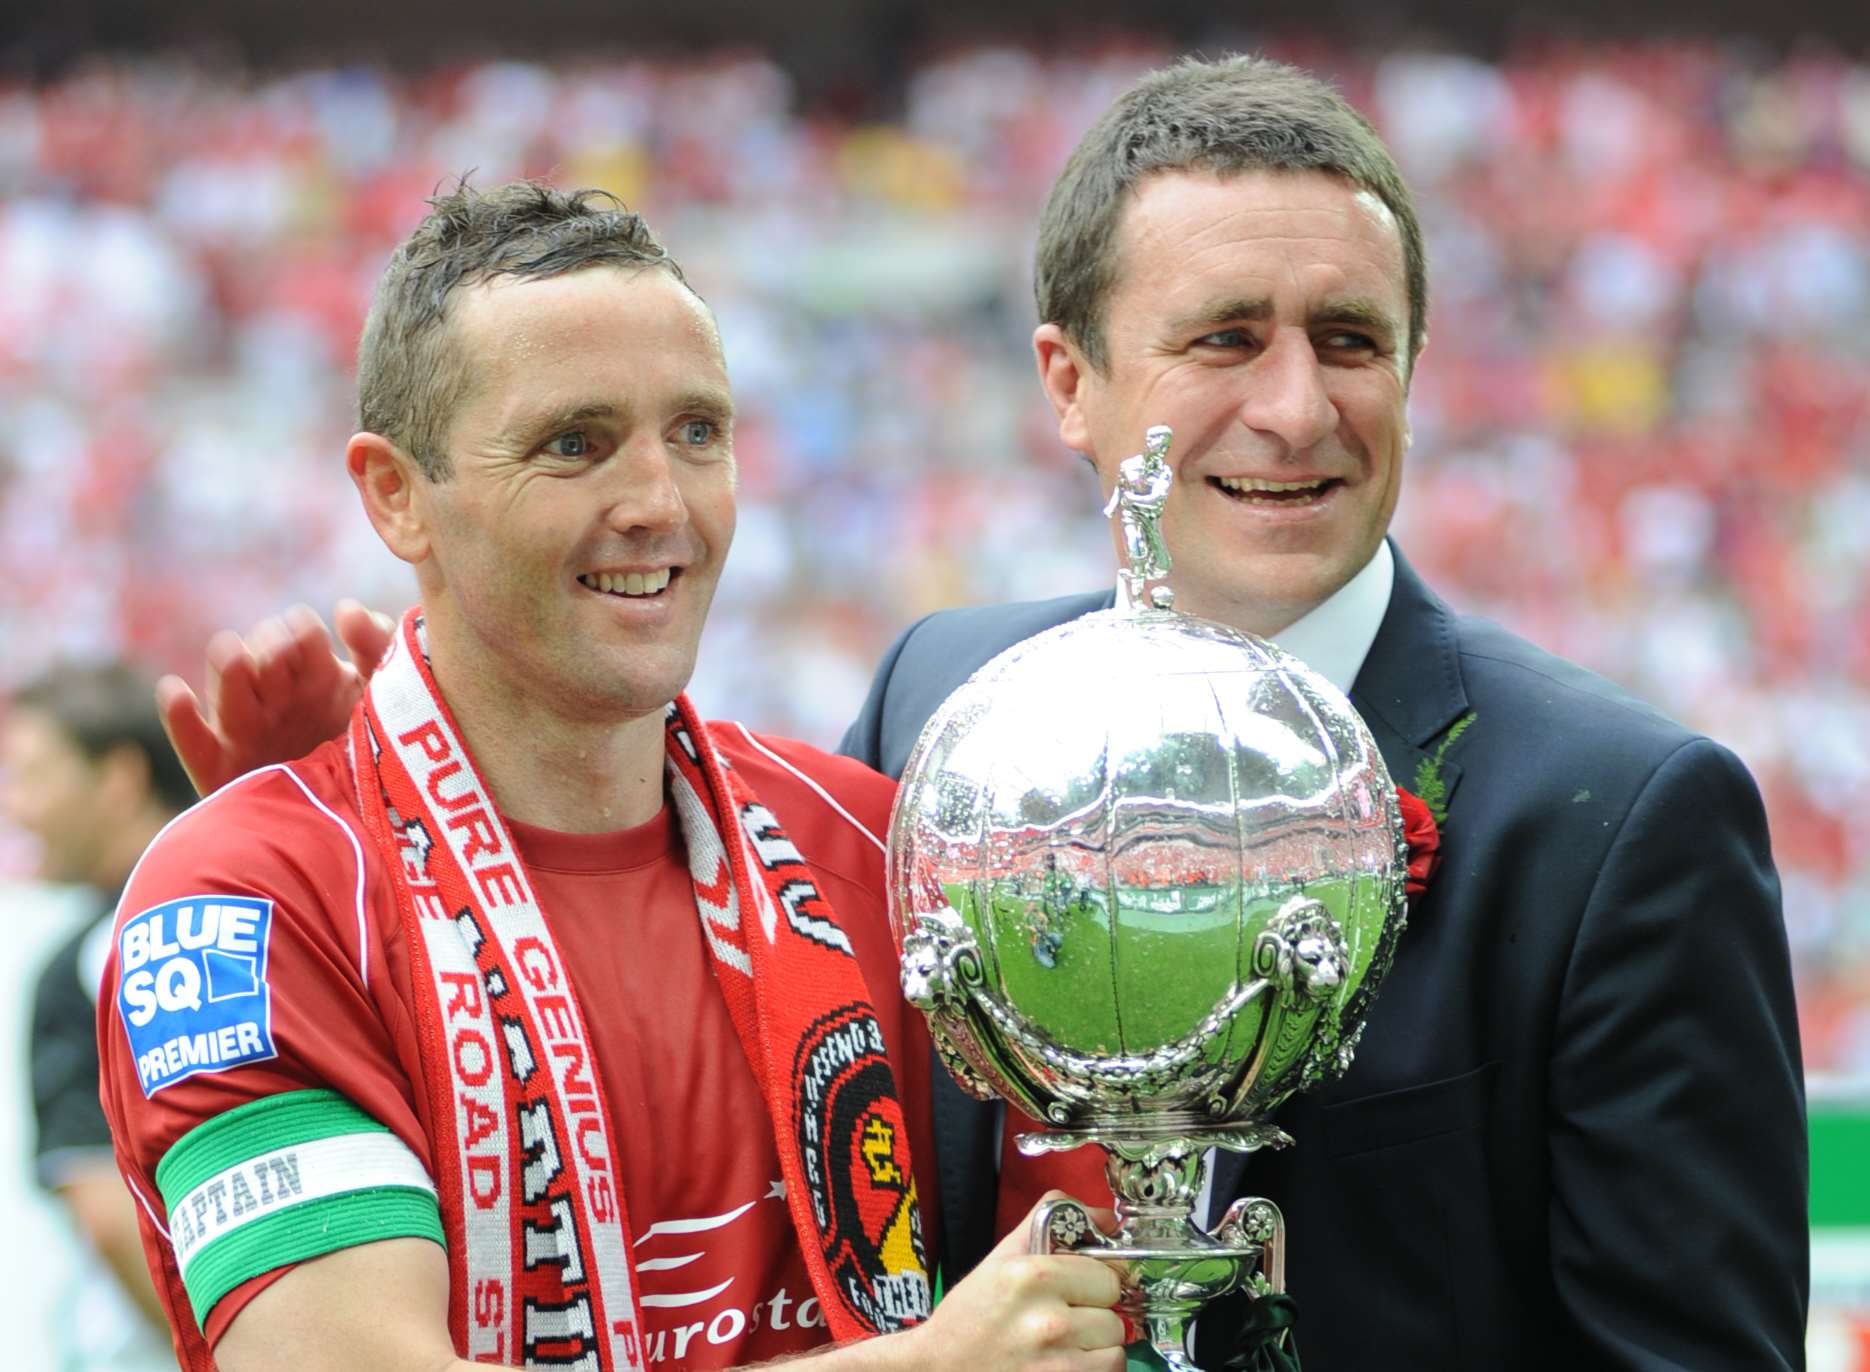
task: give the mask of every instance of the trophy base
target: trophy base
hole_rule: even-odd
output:
[[[1236,1199],[1212,1234],[1199,1230],[1189,1218],[1205,1164],[1198,1151],[1159,1160],[1155,1169],[1140,1169],[1113,1151],[1106,1166],[1117,1198],[1117,1227],[1110,1235],[1099,1230],[1085,1206],[1068,1198],[1047,1202],[1034,1215],[1031,1250],[1039,1253],[1074,1252],[1116,1266],[1124,1289],[1117,1306],[1172,1372],[1202,1372],[1187,1353],[1188,1328],[1208,1302],[1243,1288],[1256,1297],[1283,1291],[1284,1222],[1274,1203],[1257,1197]]]

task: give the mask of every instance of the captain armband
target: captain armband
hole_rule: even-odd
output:
[[[396,1237],[423,1237],[444,1243],[436,1186],[417,1157],[397,1136],[341,1095],[328,1090],[302,1090],[253,1100],[202,1123],[174,1144],[156,1169],[156,1181],[167,1207],[170,1242],[197,1321],[204,1324],[217,1301],[252,1277],[333,1251]]]

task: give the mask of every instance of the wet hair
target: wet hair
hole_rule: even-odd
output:
[[[409,453],[430,480],[445,480],[450,470],[446,447],[451,415],[470,382],[468,362],[449,337],[449,306],[458,288],[505,276],[526,280],[547,278],[599,265],[664,269],[686,285],[682,272],[641,217],[608,192],[591,188],[565,192],[535,181],[516,181],[482,191],[462,180],[453,190],[429,200],[430,212],[395,251],[376,288],[358,352],[359,427],[384,436]]]

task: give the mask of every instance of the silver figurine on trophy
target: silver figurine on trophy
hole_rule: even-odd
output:
[[[1240,1288],[1257,1297],[1283,1290],[1283,1219],[1269,1200],[1236,1199],[1211,1233],[1192,1222],[1209,1148],[1249,1151],[1291,1142],[1270,1116],[1291,1094],[1343,1073],[1404,924],[1408,853],[1396,793],[1371,735],[1340,691],[1267,641],[1166,608],[1169,559],[1156,526],[1171,482],[1168,428],[1151,428],[1145,452],[1124,462],[1107,512],[1122,519],[1127,606],[1088,615],[1016,645],[983,667],[935,712],[909,758],[891,820],[888,894],[907,998],[926,1012],[943,1061],[972,1094],[1005,1097],[1047,1127],[1017,1140],[1027,1154],[1097,1144],[1105,1150],[1118,1224],[1107,1236],[1076,1201],[1051,1202],[1034,1221],[1037,1251],[1076,1250],[1117,1264],[1125,1284],[1124,1307],[1171,1369],[1196,1372],[1185,1347],[1187,1326],[1207,1301]]]
[[[1145,601],[1146,589],[1172,571],[1172,560],[1158,528],[1174,478],[1166,460],[1173,436],[1170,427],[1157,425],[1146,430],[1144,451],[1125,459],[1119,466],[1118,479],[1103,510],[1106,519],[1117,513],[1125,551],[1125,564],[1119,573],[1127,605],[1138,606],[1148,603],[1165,610],[1173,606],[1173,588],[1156,584]]]

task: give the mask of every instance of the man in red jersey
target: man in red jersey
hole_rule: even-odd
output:
[[[734,523],[732,401],[713,318],[639,219],[599,195],[520,185],[443,196],[385,271],[360,348],[361,423],[346,464],[375,530],[416,571],[421,592],[340,740],[233,782],[167,827],[132,875],[120,910],[99,1018],[106,1107],[185,1368],[442,1369],[470,1362],[569,1368],[721,1367],[812,1350],[827,1368],[1117,1368],[1122,1361],[1116,1277],[1090,1258],[1023,1256],[1016,1239],[929,1316],[927,1042],[898,997],[882,902],[881,834],[892,786],[860,765],[695,717],[682,694]]]

